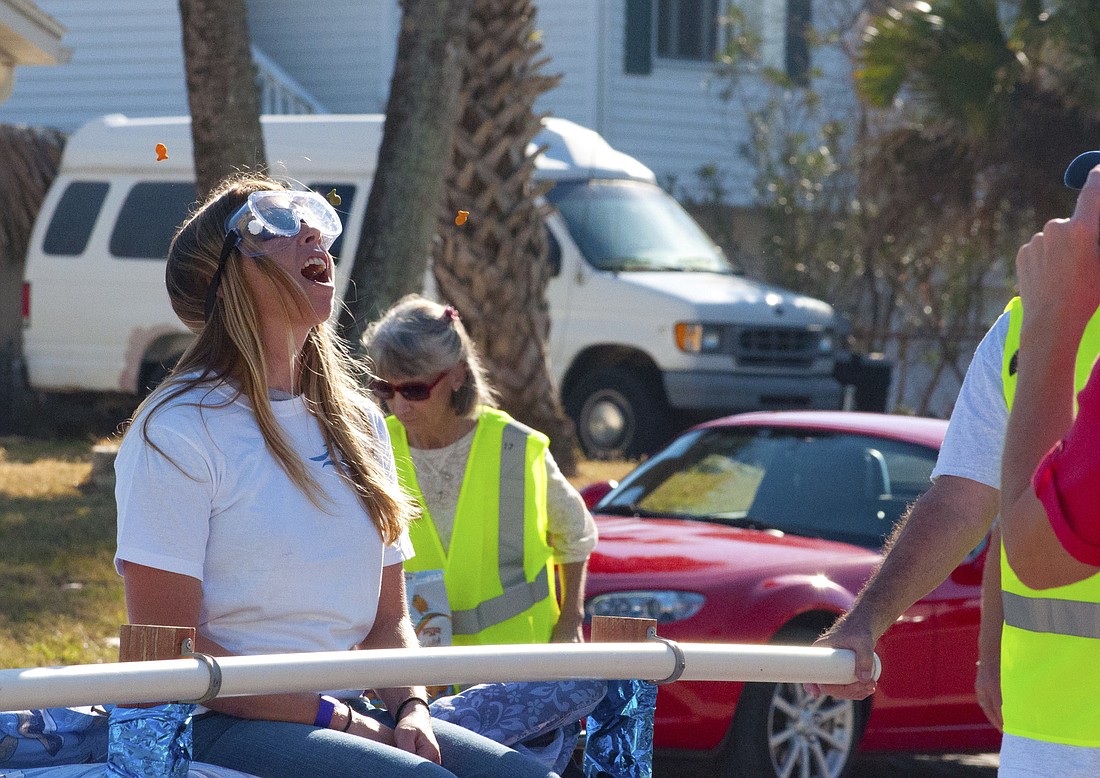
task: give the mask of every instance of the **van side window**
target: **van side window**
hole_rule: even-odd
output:
[[[330,252],[334,259],[334,264],[339,264],[341,258],[340,254],[342,246],[344,234],[347,230],[348,226],[347,220],[351,212],[352,206],[356,192],[356,186],[349,184],[325,183],[316,183],[308,185],[310,189],[327,197],[331,190],[335,189],[340,199],[340,204],[334,206],[341,220],[344,232],[332,245]]]
[[[59,200],[43,241],[43,252],[50,255],[76,256],[82,254],[85,249],[109,188],[108,182],[77,181],[69,184]]]
[[[166,259],[171,240],[177,228],[188,215],[198,196],[194,182],[141,182],[134,185],[124,201],[110,239],[109,248],[111,254],[116,257],[130,259]]]

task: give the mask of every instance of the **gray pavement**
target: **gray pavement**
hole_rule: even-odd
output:
[[[862,755],[854,762],[847,778],[996,778],[999,761],[998,754],[990,754],[940,755]]]
[[[915,755],[905,754],[870,754],[857,756],[845,778],[996,778],[999,761],[997,753],[981,754]],[[654,765],[654,778],[712,778],[715,774],[712,767],[694,762],[678,762],[657,760]]]

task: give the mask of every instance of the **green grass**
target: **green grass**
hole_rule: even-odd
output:
[[[18,438],[0,438],[0,601],[0,667],[23,667],[115,661],[118,651],[113,641],[125,616],[121,579],[115,574],[112,563],[115,541],[115,514],[113,494],[86,485],[91,468],[91,443],[76,441],[48,442]]]
[[[0,438],[0,667],[11,668],[116,662],[118,627],[126,621],[122,579],[115,573],[112,561],[115,548],[115,505],[112,491],[90,486],[92,442],[81,440],[48,441],[14,437]],[[581,462],[577,477],[570,479],[578,488],[595,481],[621,478],[634,466],[631,462]]]

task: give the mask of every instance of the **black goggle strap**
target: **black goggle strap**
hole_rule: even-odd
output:
[[[226,235],[218,262],[218,266],[209,284],[205,302],[204,321],[208,323],[212,315],[217,298],[217,294],[229,255],[237,243],[239,237],[234,229]]]

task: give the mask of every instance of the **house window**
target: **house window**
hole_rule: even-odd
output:
[[[729,0],[625,0],[624,73],[646,75],[651,72],[654,55],[661,59],[711,63],[714,59],[719,45],[719,12]]]
[[[712,62],[715,56],[718,36],[718,0],[656,0],[656,53],[659,58]]]
[[[654,58],[687,62],[712,62],[725,41],[722,18],[732,0],[623,0],[625,12],[624,53],[624,73],[646,76],[652,72]],[[763,64],[786,73],[794,85],[807,86],[810,82],[812,58],[812,0],[745,0],[739,4],[752,27],[762,38]]]
[[[785,70],[792,83],[799,86],[808,86],[810,79],[810,38],[812,27],[811,0],[787,0],[785,52]]]

